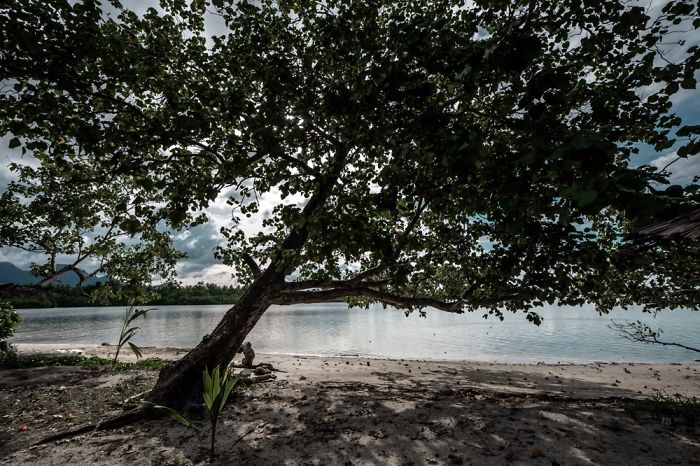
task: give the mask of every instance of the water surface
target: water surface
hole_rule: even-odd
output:
[[[549,362],[627,361],[634,362],[689,362],[700,358],[700,354],[678,348],[643,344],[623,339],[607,327],[611,318],[618,320],[642,320],[654,328],[663,327],[663,338],[692,346],[700,346],[700,314],[685,310],[665,311],[655,316],[635,311],[617,310],[606,316],[600,316],[590,307],[545,307],[539,311],[545,320],[539,328],[525,320],[524,314],[507,314],[502,322],[495,318],[483,319],[480,312],[457,315],[434,310],[428,312],[427,319],[415,314],[406,317],[402,311],[375,305],[368,310],[348,308],[343,302],[318,304],[287,306],[273,306],[266,312],[248,337],[257,352],[316,355],[350,355],[415,359],[470,360],[521,362]],[[116,343],[125,307],[77,308],[32,309],[18,310],[24,319],[12,341],[20,343]],[[132,341],[140,345],[164,347],[192,347],[214,328],[230,305],[224,305],[187,306],[158,306],[137,323],[141,329]]]

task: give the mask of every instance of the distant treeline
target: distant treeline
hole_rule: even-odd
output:
[[[100,284],[80,288],[59,286],[44,288],[29,286],[6,286],[0,289],[0,300],[10,302],[16,309],[27,308],[68,307],[98,306],[102,303],[96,303],[91,300],[90,296]],[[154,287],[153,291],[159,296],[145,305],[196,305],[219,304],[232,304],[238,301],[243,292],[241,288],[230,286],[221,286],[213,284],[205,284],[200,282],[196,285],[188,286],[167,285]],[[125,301],[112,301],[105,305],[127,305]]]

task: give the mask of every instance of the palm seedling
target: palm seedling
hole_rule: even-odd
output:
[[[231,392],[236,385],[239,379],[232,376],[229,368],[227,368],[221,373],[219,367],[215,367],[211,374],[206,368],[203,372],[203,396],[205,408],[211,425],[210,461],[213,462],[215,455],[215,447],[216,429],[219,416]],[[195,425],[192,421],[176,410],[163,406],[156,406],[156,408],[161,409],[177,421],[186,426],[194,429],[200,432],[200,428]]]
[[[113,363],[117,363],[119,354],[121,349],[124,344],[128,343],[138,360],[142,357],[142,351],[137,345],[130,341],[133,336],[141,327],[132,327],[131,324],[137,319],[142,316],[145,316],[147,312],[152,309],[140,309],[133,305],[131,305],[124,314],[123,319],[123,323]]]

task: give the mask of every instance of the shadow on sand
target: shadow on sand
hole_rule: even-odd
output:
[[[320,464],[327,465],[522,464],[565,465],[588,464],[693,464],[700,459],[700,438],[696,424],[626,411],[627,400],[637,394],[628,389],[525,372],[443,368],[437,366],[429,383],[402,372],[375,373],[382,382],[368,383],[327,380],[319,382],[280,380],[264,383],[238,393],[223,413],[217,438],[217,462],[223,464],[264,465],[271,464]],[[202,437],[167,418],[36,449],[27,449],[30,440],[15,434],[4,436],[0,461],[14,464],[52,462],[98,462],[102,464],[182,464],[186,461],[203,464],[208,458],[208,429]]]

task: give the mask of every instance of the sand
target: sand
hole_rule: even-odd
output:
[[[258,354],[256,362],[270,363],[280,370],[275,379],[242,389],[224,411],[217,437],[217,464],[326,464],[330,465],[517,464],[567,465],[574,464],[700,464],[700,431],[697,418],[676,412],[650,410],[643,400],[662,394],[690,399],[700,397],[700,364],[593,363],[589,364],[504,364],[472,361],[456,362],[313,357]],[[1,419],[0,464],[207,464],[207,428],[202,437],[169,419],[144,422],[109,432],[99,432],[36,448],[30,445],[44,436],[119,412],[121,402],[153,385],[157,372],[133,371],[116,374],[93,369],[50,368],[0,372]],[[76,345],[17,345],[21,352],[77,349],[91,355],[109,356],[115,347]],[[187,350],[146,348],[145,357],[179,358]],[[126,351],[123,359],[134,357]]]

